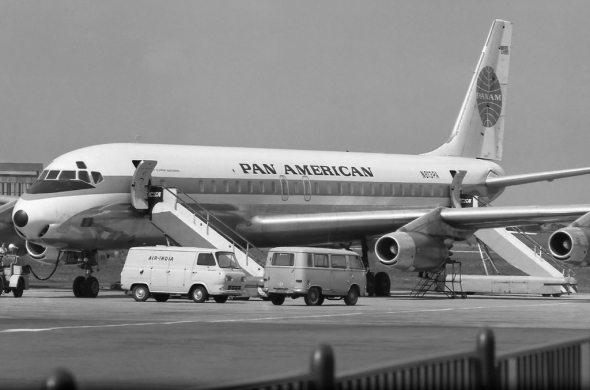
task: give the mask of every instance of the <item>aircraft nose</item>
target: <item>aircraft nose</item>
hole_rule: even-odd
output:
[[[13,217],[13,221],[16,226],[20,228],[22,228],[26,226],[28,222],[29,218],[27,213],[23,210],[19,210],[14,213]]]

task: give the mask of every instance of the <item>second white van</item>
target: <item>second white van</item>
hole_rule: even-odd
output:
[[[199,303],[204,302],[211,297],[218,303],[225,303],[230,296],[242,296],[246,276],[239,266],[234,254],[230,252],[202,248],[157,246],[155,247],[138,247],[130,249],[121,274],[121,287],[132,295],[136,301],[145,301],[150,297],[161,302],[167,301],[171,295],[187,296],[195,302]]]

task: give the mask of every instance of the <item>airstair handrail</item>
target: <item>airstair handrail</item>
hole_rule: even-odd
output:
[[[536,255],[537,255],[542,259],[544,254],[554,265],[561,269],[561,272],[565,277],[566,269],[569,277],[575,276],[575,272],[571,269],[563,266],[555,261],[551,253],[544,247],[536,241],[528,236],[524,230],[517,226],[511,226],[510,228],[514,230],[516,233],[530,244],[531,244]],[[486,207],[493,207],[491,204],[480,197],[474,196],[476,199]]]
[[[246,255],[246,256],[251,258],[259,265],[264,268],[265,266],[265,261],[259,259],[253,256],[250,251],[253,249],[261,253],[266,256],[265,252],[258,248],[248,240],[211,213],[197,201],[189,195],[179,189],[175,188],[177,192],[182,194],[195,203],[193,204],[197,206],[206,214],[206,218],[204,219],[185,201],[168,187],[161,185],[162,188],[167,191],[175,197],[181,202],[183,206],[193,213],[193,215],[202,220],[207,226],[212,228],[219,234],[229,241],[231,241],[233,245],[241,249]],[[210,219],[213,219],[217,225],[217,223],[230,231],[240,239],[246,243],[246,248],[227,234],[215,227],[215,225],[210,223]]]

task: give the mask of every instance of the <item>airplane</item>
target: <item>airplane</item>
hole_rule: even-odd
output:
[[[415,155],[155,144],[108,144],[85,147],[60,156],[47,166],[38,179],[13,207],[12,219],[17,233],[26,243],[26,249],[33,258],[41,258],[53,247],[68,257],[85,259],[76,261],[87,274],[75,279],[73,289],[76,296],[96,296],[99,287],[88,258],[98,251],[126,249],[134,246],[167,244],[166,236],[150,223],[150,215],[134,206],[134,177],[146,161],[157,161],[149,179],[152,185],[178,189],[187,194],[220,220],[258,247],[319,245],[362,242],[364,256],[373,255],[383,264],[398,270],[425,271],[437,269],[446,263],[453,241],[468,239],[477,229],[578,220],[573,225],[556,233],[553,249],[560,259],[582,265],[589,255],[580,246],[588,242],[590,234],[585,227],[590,219],[590,205],[461,208],[461,201],[476,196],[488,202],[498,199],[505,187],[588,174],[590,167],[508,176],[499,164],[503,155],[504,117],[513,23],[502,20],[494,20],[450,137],[442,146],[428,153]]]

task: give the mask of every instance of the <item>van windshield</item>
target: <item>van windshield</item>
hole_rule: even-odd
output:
[[[217,255],[218,263],[220,268],[231,268],[238,269],[240,268],[234,254],[231,252],[218,252]]]

